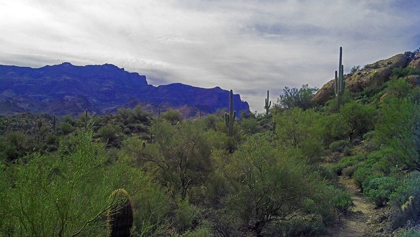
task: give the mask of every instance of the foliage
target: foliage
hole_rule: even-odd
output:
[[[343,117],[343,122],[347,125],[348,129],[348,134],[350,141],[356,137],[361,136],[365,133],[373,129],[374,128],[374,124],[375,108],[370,105],[363,105],[355,101],[344,104],[341,108],[340,111]]]
[[[407,67],[403,68],[395,68],[392,70],[392,74],[394,77],[399,78],[405,77],[411,75],[420,75],[420,69],[416,69],[411,67]]]
[[[284,108],[300,108],[304,110],[311,108],[313,106],[311,101],[314,95],[318,89],[316,88],[310,88],[307,83],[306,85],[302,85],[301,89],[285,87],[283,90],[283,94],[279,97],[278,103]]]
[[[98,135],[101,137],[102,141],[108,144],[109,144],[114,141],[117,137],[117,133],[120,132],[120,127],[119,127],[115,125],[106,125],[108,126],[101,127],[98,131]]]
[[[344,150],[344,149],[348,144],[349,146],[349,141],[347,140],[340,140],[330,143],[329,147],[331,151],[340,151]]]
[[[378,142],[392,149],[392,162],[402,166],[406,169],[411,169],[420,170],[419,150],[420,148],[420,125],[419,121],[420,110],[418,105],[409,98],[401,98],[390,97],[385,100],[381,106],[382,115],[379,123],[377,124],[376,129],[375,137]]]
[[[59,130],[63,135],[67,135],[71,133],[74,129],[71,123],[69,122],[64,121],[59,123]]]
[[[265,138],[254,135],[247,140],[233,155],[227,166],[225,174],[232,187],[232,191],[226,198],[226,202],[229,209],[247,226],[259,234],[265,229],[266,224],[274,220],[288,220],[289,215],[303,208],[303,197],[317,200],[333,196],[328,194],[326,186],[323,186],[322,182],[316,183],[305,164],[295,159],[292,153],[281,153],[270,145]],[[331,206],[325,206],[319,207],[325,210],[330,210]],[[321,212],[317,207],[313,211]]]
[[[419,218],[418,214],[420,210],[420,176],[418,172],[413,172],[407,176],[402,184],[398,186],[395,190],[390,196],[390,202],[396,206],[397,206],[399,213],[395,218],[395,223],[399,226],[394,226],[395,228],[400,226],[404,223],[411,220],[416,222]]]
[[[142,110],[140,106],[135,106],[134,110],[123,108],[119,109],[118,112],[118,117],[122,120],[124,125],[126,125],[134,123],[140,123],[148,125],[150,125],[151,121],[150,117],[151,115]]]
[[[299,108],[295,108],[286,111],[274,117],[274,121],[276,124],[276,133],[278,137],[278,142],[281,147],[288,148],[297,148],[309,162],[315,161],[322,154],[323,148],[323,143],[322,136],[324,132],[323,122],[320,115],[313,110],[308,110],[304,111]]]
[[[101,223],[96,222],[107,207],[107,197],[111,191],[103,182],[105,175],[103,171],[103,165],[105,161],[102,150],[99,146],[91,143],[89,134],[83,134],[72,138],[77,140],[77,145],[74,153],[62,158],[36,155],[26,164],[19,164],[7,168],[1,177],[4,191],[4,201],[2,205],[8,212],[2,213],[2,218],[8,217],[2,231],[6,231],[12,235],[23,236],[67,236],[82,232],[89,235],[103,235],[104,230]],[[91,203],[91,199],[97,201]]]
[[[359,65],[357,66],[353,66],[351,69],[350,73],[352,74],[360,70],[361,68],[361,66]]]
[[[164,121],[155,124],[152,128],[152,132],[155,137],[156,143],[150,144],[140,153],[129,151],[132,157],[138,157],[143,163],[147,163],[159,172],[162,184],[167,184],[169,189],[172,190],[173,194],[180,195],[182,200],[186,198],[188,192],[193,186],[200,185],[211,171],[210,148],[207,144],[201,130],[189,123],[182,123],[175,126],[168,123]],[[125,144],[129,147],[130,140]]]
[[[11,162],[9,161],[14,161],[25,156],[31,152],[34,148],[32,139],[28,136],[19,131],[15,132],[12,132],[0,138],[0,161]]]
[[[398,185],[396,179],[391,177],[380,177],[374,176],[374,178],[370,179],[364,186],[363,191],[368,198],[369,200],[373,201],[376,205],[377,207],[381,207],[385,205],[389,200],[390,196]]]
[[[182,121],[182,116],[177,110],[173,110],[171,109],[161,115],[161,118],[168,121],[173,125],[174,125]]]
[[[407,229],[409,230],[402,230],[398,233],[398,237],[420,237],[420,231],[412,229]]]

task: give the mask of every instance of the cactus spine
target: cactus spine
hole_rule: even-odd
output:
[[[339,109],[341,105],[342,101],[342,97],[344,93],[345,86],[343,68],[344,70],[342,63],[342,47],[340,47],[339,62],[339,68],[338,77],[337,75],[337,71],[335,71],[335,92],[337,100],[338,108]]]
[[[270,107],[271,107],[271,101],[269,101],[269,90],[267,90],[267,98],[265,100],[265,105],[264,107],[266,111],[266,115],[268,115]]]
[[[131,237],[131,229],[133,225],[133,211],[130,198],[127,192],[123,189],[118,189],[113,191],[110,197],[111,207],[107,214],[107,218],[108,226],[110,230],[110,237]]]
[[[233,134],[233,127],[236,115],[236,111],[233,110],[233,92],[234,91],[230,90],[229,108],[229,113],[225,113],[225,122],[228,129],[228,136],[232,136]]]

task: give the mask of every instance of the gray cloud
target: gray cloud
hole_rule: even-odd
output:
[[[349,71],[353,65],[363,65],[419,47],[419,35],[416,30],[420,21],[419,4],[414,0],[407,1],[391,0],[364,1],[360,0],[317,1],[301,0],[267,1],[249,0],[211,0],[128,0],[123,2],[111,0],[60,0],[3,0],[0,4],[0,63],[38,67],[47,64],[55,64],[67,61],[77,65],[112,63],[120,67],[147,75],[149,83],[156,85],[177,82],[209,88],[219,86],[225,89],[232,89],[250,103],[252,110],[263,111],[263,100],[266,90],[270,89],[273,102],[285,86],[298,87],[304,84],[319,88],[332,77],[337,64],[339,46],[343,46],[345,70]]]

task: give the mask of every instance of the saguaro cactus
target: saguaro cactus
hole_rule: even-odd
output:
[[[53,131],[57,130],[56,129],[56,117],[54,114],[53,119]]]
[[[233,110],[233,92],[234,91],[230,90],[229,111],[229,113],[225,113],[225,122],[228,129],[228,136],[232,136],[233,134],[233,127],[236,115],[236,111]]]
[[[160,118],[161,112],[161,105],[159,105],[158,108],[158,120]]]
[[[337,75],[337,71],[335,71],[335,92],[337,100],[338,108],[339,109],[341,105],[342,101],[342,95],[343,97],[345,87],[344,76],[342,61],[342,47],[340,47],[339,62],[339,68],[338,77]]]
[[[265,100],[265,105],[264,107],[266,111],[266,115],[268,115],[270,107],[271,107],[271,101],[269,101],[269,90],[267,90],[267,98]]]
[[[110,237],[131,237],[131,229],[133,225],[133,212],[130,198],[127,192],[123,189],[118,189],[113,191],[110,197],[111,207],[109,211],[107,216],[108,226],[110,229]]]
[[[89,110],[85,109],[85,130],[87,130],[88,116],[88,111]]]

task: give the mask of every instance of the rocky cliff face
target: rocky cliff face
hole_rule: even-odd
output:
[[[59,65],[49,66],[36,69],[26,67],[8,66],[0,65],[0,115],[10,115],[23,112],[40,113],[47,113],[59,116],[68,114],[77,115],[87,110],[93,114],[102,114],[114,111],[128,103],[133,98],[139,101],[138,105],[144,105],[149,108],[151,112],[160,105],[164,104],[168,108],[176,108],[187,107],[190,114],[195,110],[205,113],[213,113],[218,109],[228,108],[229,91],[218,88],[208,89],[199,88],[181,84],[173,84],[155,87],[147,83],[145,76],[128,72],[111,64],[99,65],[75,66],[69,63],[64,63]],[[244,110],[249,111],[248,103],[241,101],[239,94],[235,96],[235,110],[239,111]]]
[[[378,61],[372,64],[366,65],[363,69],[351,74],[346,75],[344,79],[346,89],[352,92],[361,92],[365,87],[379,86],[388,80],[392,73],[392,70],[396,68],[402,68],[408,65],[409,61],[406,55],[402,54],[398,54],[388,59]],[[313,99],[314,104],[321,105],[327,101],[334,97],[335,91],[334,92],[335,84],[334,80],[331,80],[322,87],[316,94]],[[418,57],[411,61],[409,65],[412,65],[412,67],[419,67],[420,60]],[[415,84],[417,81],[417,77],[411,79]]]

